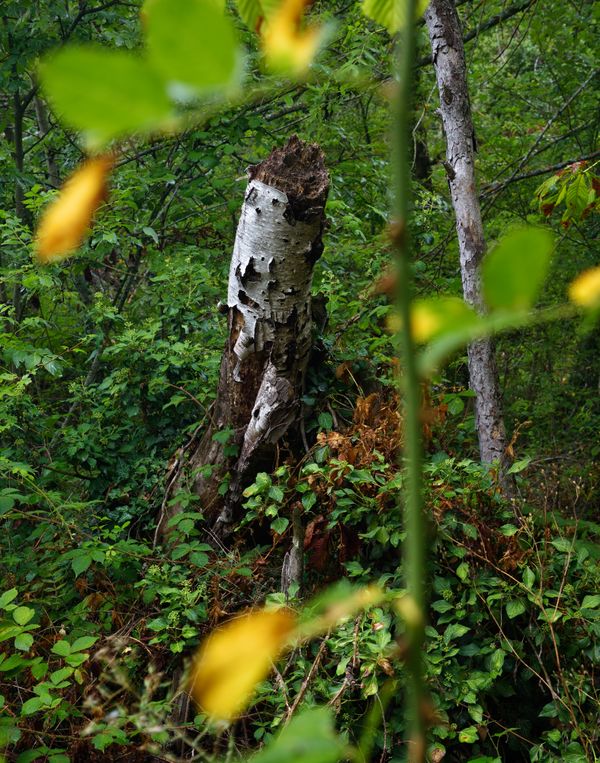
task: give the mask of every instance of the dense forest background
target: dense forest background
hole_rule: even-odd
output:
[[[0,33],[0,312],[0,759],[24,761],[239,759],[269,740],[302,708],[329,704],[341,737],[353,745],[385,705],[384,719],[373,729],[372,760],[405,761],[401,639],[389,608],[374,605],[282,658],[238,721],[215,729],[188,707],[181,683],[184,669],[204,635],[238,611],[266,601],[295,607],[335,581],[402,589],[400,547],[406,533],[397,506],[404,482],[399,464],[403,419],[395,379],[398,364],[390,320],[390,61],[395,40],[351,1],[314,2],[310,13],[331,23],[330,39],[303,82],[281,77],[266,96],[225,109],[176,135],[124,141],[112,176],[110,197],[78,254],[64,263],[42,267],[32,259],[32,241],[41,210],[84,156],[78,136],[57,119],[36,82],[38,57],[69,41],[94,41],[114,49],[140,46],[139,1],[3,0]],[[425,502],[430,522],[430,600],[424,660],[434,709],[428,752],[430,761],[591,761],[598,760],[600,624],[600,440],[600,327],[592,316],[541,322],[494,338],[512,483],[509,497],[500,489],[497,468],[480,462],[465,350],[458,353],[424,385]],[[594,1],[463,0],[456,3],[461,18],[477,150],[476,169],[486,237],[491,245],[516,223],[543,225],[556,237],[551,269],[537,308],[564,304],[568,285],[582,271],[598,264],[598,36],[600,5]],[[223,312],[231,255],[250,167],[295,135],[322,148],[331,180],[321,256],[314,269],[313,345],[298,431],[278,443],[276,461],[245,484],[243,514],[227,539],[215,538],[202,523],[205,508],[185,480],[185,464],[209,423],[228,328]],[[435,76],[427,30],[419,23],[412,140],[414,276],[419,295],[463,293]],[[297,521],[302,523],[305,568],[301,584],[282,591],[281,572]],[[257,40],[230,8],[247,51],[249,82],[260,80]],[[155,536],[158,521],[176,503],[169,534]],[[216,433],[226,451],[232,432]]]

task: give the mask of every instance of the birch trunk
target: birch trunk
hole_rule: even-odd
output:
[[[480,312],[485,310],[480,280],[479,267],[485,251],[485,240],[474,169],[475,139],[468,90],[464,49],[459,18],[453,0],[431,0],[425,14],[432,50],[440,101],[440,107],[447,148],[445,164],[456,221],[464,299]],[[493,341],[489,338],[471,343],[468,349],[468,363],[471,389],[475,392],[476,424],[481,460],[485,462],[499,461],[501,466],[501,483],[507,486],[503,475],[506,464],[506,437]]]
[[[322,235],[329,180],[321,150],[314,144],[305,144],[294,135],[283,148],[274,150],[264,162],[249,169],[249,180],[239,221],[230,269],[227,302],[229,333],[221,364],[217,398],[211,410],[211,421],[185,469],[173,482],[173,494],[184,488],[200,496],[200,509],[218,537],[227,535],[236,519],[243,491],[260,469],[271,469],[278,441],[298,422],[301,406],[300,400],[312,341],[311,298],[313,267],[323,250]],[[164,536],[170,519],[179,509],[165,501],[157,530],[157,538]],[[232,429],[231,439],[225,443],[214,435]],[[229,482],[224,495],[222,486],[227,474]],[[238,453],[229,457],[233,445]]]

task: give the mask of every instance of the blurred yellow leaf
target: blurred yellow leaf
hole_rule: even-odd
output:
[[[475,326],[478,321],[478,316],[461,298],[450,296],[437,297],[415,300],[411,307],[411,329],[414,340],[418,343],[425,343],[443,334],[448,334],[452,332],[462,332]]]
[[[587,270],[580,274],[569,286],[569,297],[572,302],[582,307],[594,307],[600,304],[600,266],[598,266]]]
[[[411,315],[411,323],[412,333],[415,341],[419,343],[425,343],[440,330],[443,324],[441,316],[430,309],[430,306],[424,303],[414,303]]]
[[[65,183],[59,195],[44,212],[38,227],[34,243],[38,261],[43,264],[56,262],[66,258],[81,245],[83,239],[92,222],[93,216],[100,205],[107,197],[107,177],[114,164],[114,157],[108,154],[93,158],[84,163]]]
[[[217,719],[230,720],[243,710],[249,700],[256,685],[267,676],[273,662],[285,647],[295,627],[296,617],[288,610],[281,609],[274,611],[258,610],[249,612],[231,621],[210,635],[201,647],[192,667],[189,685],[189,690],[197,704],[210,716]]]
[[[310,4],[311,0],[283,0],[277,10],[267,21],[263,34],[263,48],[270,67],[274,69],[299,75],[307,70],[323,40],[324,32],[322,27],[312,26],[306,29],[301,29],[302,18],[305,8]]]

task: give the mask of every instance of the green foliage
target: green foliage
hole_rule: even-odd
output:
[[[165,125],[171,116],[171,105],[162,80],[144,61],[127,52],[109,50],[98,47],[70,46],[62,50],[46,61],[40,68],[40,76],[53,107],[67,125],[87,133],[89,141],[96,145],[101,145],[109,140],[137,130],[141,131],[154,130],[160,125]]]
[[[394,430],[383,418],[358,421],[357,402],[375,393],[395,410],[393,339],[385,329],[392,307],[372,289],[388,263],[388,104],[380,84],[388,79],[389,37],[365,18],[360,4],[314,2],[315,17],[338,20],[334,37],[306,83],[261,80],[254,35],[239,34],[246,47],[244,102],[214,110],[214,86],[235,84],[242,63],[231,41],[230,21],[207,5],[186,4],[188,46],[167,43],[172,27],[147,26],[151,50],[141,49],[137,6],[44,1],[36,9],[8,0],[0,33],[3,144],[0,222],[0,481],[0,634],[0,746],[8,758],[62,761],[93,755],[170,754],[178,745],[245,756],[276,737],[296,699],[300,700],[277,744],[294,760],[307,740],[332,759],[365,739],[368,712],[385,704],[385,724],[372,727],[374,758],[400,754],[405,729],[401,693],[387,702],[389,681],[403,683],[403,631],[387,605],[372,607],[295,650],[258,689],[253,706],[239,724],[214,731],[203,716],[179,723],[172,710],[180,667],[215,624],[265,599],[281,605],[280,564],[291,543],[293,511],[299,510],[306,533],[305,597],[337,578],[381,583],[390,598],[403,591],[397,553],[406,531],[395,507],[402,487]],[[576,274],[596,264],[597,200],[594,166],[576,164],[542,182],[537,175],[499,187],[534,147],[522,174],[595,152],[596,103],[591,85],[556,114],[587,77],[597,47],[595,5],[534,4],[518,21],[480,31],[468,49],[487,237],[501,242],[486,264],[486,294],[495,315],[484,328],[461,302],[441,134],[432,99],[433,72],[420,67],[414,156],[417,173],[424,147],[430,167],[417,181],[411,234],[419,252],[413,271],[418,293],[442,329],[424,349],[432,377],[426,422],[426,506],[431,510],[432,590],[426,645],[427,680],[439,718],[429,746],[432,760],[581,762],[597,754],[599,599],[597,327],[577,328],[564,312],[558,322],[526,326],[532,306],[556,312]],[[282,443],[279,466],[245,486],[245,514],[231,544],[221,549],[202,528],[202,509],[194,493],[169,494],[170,467],[202,436],[214,395],[227,326],[215,307],[223,297],[245,170],[294,131],[323,145],[332,176],[324,254],[315,274],[315,290],[326,296],[329,318],[320,322],[303,402],[308,455],[299,442]],[[96,145],[144,129],[187,125],[184,132],[123,143],[109,201],[76,261],[42,270],[30,263],[31,230],[42,208],[81,157],[73,138],[51,114],[47,129],[38,117],[30,78],[41,55],[43,76],[67,125],[94,135]],[[509,328],[497,341],[520,512],[499,497],[493,471],[477,465],[473,407],[462,348],[474,329]],[[152,547],[158,511],[171,500],[185,508],[171,523],[173,545]],[[468,3],[460,7],[466,34],[506,7],[495,1],[474,13]],[[267,4],[239,3],[240,16],[252,30]],[[508,227],[533,224],[511,245],[503,238]],[[330,703],[342,741],[336,741],[326,712],[313,708]],[[551,243],[538,227],[559,229],[546,279]],[[201,9],[221,31],[196,25]],[[78,87],[75,107],[63,87]],[[49,50],[66,42],[62,52],[46,59]],[[501,326],[498,313],[517,312]]]
[[[545,229],[523,228],[507,233],[494,249],[485,258],[482,267],[482,276],[485,298],[490,308],[500,310],[527,310],[533,306],[548,273],[553,245],[552,235]]]

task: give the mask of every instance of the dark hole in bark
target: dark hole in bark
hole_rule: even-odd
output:
[[[257,282],[261,280],[261,275],[256,269],[254,263],[255,262],[254,258],[250,258],[248,262],[247,266],[243,275],[238,276],[240,281],[244,286],[252,282]]]
[[[242,304],[253,308],[258,310],[261,307],[253,299],[249,297],[245,291],[239,289],[238,294],[238,301]]]

